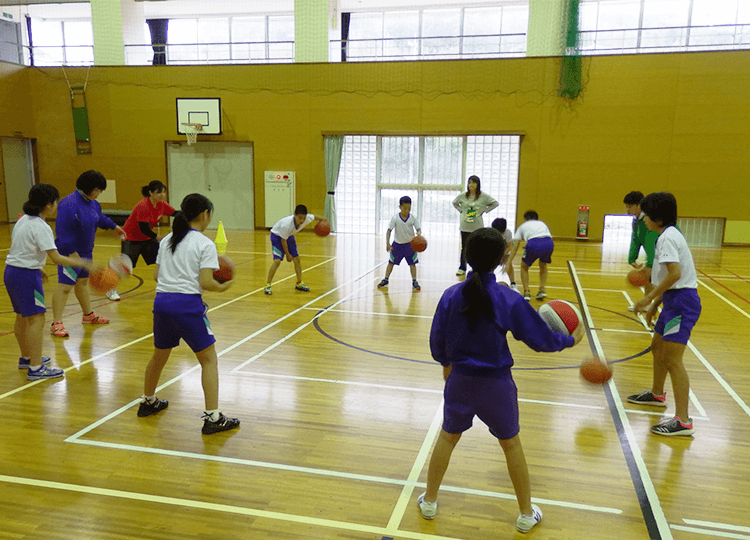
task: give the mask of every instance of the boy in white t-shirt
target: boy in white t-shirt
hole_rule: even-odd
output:
[[[650,389],[628,397],[628,401],[636,404],[666,407],[666,396],[664,385],[668,373],[670,377],[675,398],[675,414],[673,418],[652,427],[652,433],[669,436],[688,436],[694,433],[693,423],[688,414],[689,396],[689,378],[683,363],[683,356],[693,328],[701,314],[701,303],[697,291],[697,277],[692,257],[686,241],[676,226],[677,218],[677,203],[673,195],[667,192],[651,193],[641,201],[641,209],[645,215],[644,220],[649,230],[658,232],[659,236],[656,242],[651,282],[655,287],[633,306],[635,312],[647,311],[646,319],[649,326],[663,300],[663,307],[655,326],[651,347],[654,359],[653,383]]]
[[[507,220],[504,218],[497,218],[491,223],[492,227],[502,234],[506,246],[504,256],[500,266],[497,267],[498,278],[498,282],[506,283],[506,278],[503,276],[507,276],[507,283],[511,289],[517,292],[518,290],[515,281],[514,271],[512,264],[509,264],[508,257],[512,248],[513,242],[513,237],[511,233],[507,228]]]
[[[418,256],[411,246],[411,240],[417,235],[421,235],[421,229],[419,221],[414,215],[410,214],[411,198],[404,195],[399,201],[400,212],[393,216],[386,234],[386,249],[390,254],[384,279],[376,286],[380,288],[389,287],[389,277],[395,265],[399,265],[402,259],[406,259],[411,271],[413,290],[420,292],[421,288],[416,278],[417,274],[416,267]],[[395,231],[393,244],[389,243],[391,231]]]
[[[270,231],[270,238],[272,246],[273,260],[269,270],[267,281],[264,290],[265,295],[272,295],[271,283],[276,272],[285,256],[288,262],[293,260],[297,281],[294,289],[305,292],[311,290],[302,280],[302,270],[296,243],[295,234],[314,221],[320,221],[324,219],[308,213],[305,205],[298,205],[295,209],[294,214],[283,218],[277,221]]]
[[[521,275],[525,299],[530,302],[529,273],[529,268],[537,259],[539,260],[540,280],[539,290],[535,298],[542,301],[546,296],[545,288],[548,271],[547,266],[551,261],[551,256],[554,250],[554,243],[549,229],[545,223],[539,220],[537,212],[530,210],[524,214],[525,222],[518,227],[513,238],[513,246],[506,265],[511,266],[513,259],[521,244],[525,243],[525,248],[521,262]]]

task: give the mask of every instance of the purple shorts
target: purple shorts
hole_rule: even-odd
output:
[[[157,349],[170,349],[179,345],[180,338],[184,340],[193,352],[199,352],[211,346],[216,341],[206,314],[206,307],[202,301],[201,295],[197,294],[163,293],[159,292],[155,297],[153,310],[154,318],[153,322],[154,344]]]
[[[271,233],[271,239],[273,259],[284,260],[285,256],[286,255],[281,242],[282,238],[275,234]],[[287,247],[290,255],[294,258],[299,256],[299,255],[294,234],[287,239]]]
[[[701,309],[701,303],[696,289],[687,288],[685,289],[674,289],[666,291],[662,296],[663,304],[661,313],[654,328],[654,332],[662,336],[663,341],[667,341],[688,344],[692,329],[700,317]]]
[[[84,279],[89,277],[89,272],[82,268],[58,265],[58,283],[68,285],[75,285],[79,279]],[[92,253],[79,253],[79,256],[84,259],[92,259]]]
[[[393,266],[399,265],[402,259],[406,259],[409,266],[419,263],[417,254],[412,248],[410,243],[399,244],[394,242],[391,246],[389,261],[389,263],[395,265]]]
[[[6,266],[4,274],[4,282],[12,305],[13,311],[23,317],[27,317],[39,314],[44,314],[46,311],[42,278],[42,271],[38,269],[30,269],[11,266]]]
[[[444,393],[444,411],[443,430],[450,434],[462,433],[471,427],[475,415],[488,426],[492,435],[502,440],[511,439],[519,433],[519,413],[517,399],[517,389],[510,371],[499,378],[473,376],[457,373],[454,369],[446,382]]]
[[[554,243],[551,237],[532,238],[526,243],[525,250],[521,261],[528,266],[531,266],[538,258],[540,262],[547,263],[551,263],[551,256],[554,250]]]

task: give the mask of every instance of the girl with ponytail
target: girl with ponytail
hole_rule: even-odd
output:
[[[24,215],[14,225],[12,233],[12,243],[7,256],[4,280],[16,316],[15,329],[15,337],[19,345],[21,353],[18,365],[19,369],[27,369],[27,380],[35,380],[61,377],[65,374],[62,369],[50,367],[50,357],[42,356],[42,348],[46,309],[43,284],[47,277],[42,270],[46,263],[47,255],[56,264],[72,267],[91,269],[90,261],[83,261],[76,252],[66,256],[59,255],[52,230],[45,219],[53,216],[56,211],[60,193],[54,186],[46,184],[37,184],[31,188],[27,202],[23,206]]]
[[[205,401],[203,435],[239,428],[240,420],[233,418],[228,418],[219,411],[218,400],[218,361],[215,349],[215,339],[206,314],[206,307],[202,300],[202,290],[222,292],[228,289],[232,281],[220,283],[213,278],[213,272],[219,268],[218,256],[215,244],[203,234],[211,221],[213,205],[204,195],[190,194],[182,201],[181,211],[174,214],[173,231],[162,239],[164,246],[158,252],[154,274],[157,284],[153,311],[154,315],[153,329],[155,350],[145,372],[144,392],[137,416],[142,417],[157,413],[167,408],[169,402],[157,398],[155,393],[161,373],[173,349],[183,339],[194,352],[202,368],[202,378]]]
[[[430,334],[430,347],[434,359],[442,365],[446,382],[444,392],[444,421],[430,461],[426,492],[419,496],[418,502],[423,518],[432,519],[436,516],[438,491],[453,451],[463,432],[470,428],[475,415],[490,428],[504,452],[510,477],[514,487],[520,511],[515,525],[520,532],[529,532],[542,518],[542,511],[531,503],[531,490],[528,470],[519,435],[519,420],[516,387],[511,374],[513,363],[506,337],[508,332],[537,352],[555,352],[577,344],[583,336],[583,325],[579,325],[571,337],[553,332],[520,294],[496,282],[494,271],[504,258],[505,241],[496,229],[484,228],[471,233],[466,242],[466,260],[473,270],[464,282],[453,286],[445,291],[437,307]]]

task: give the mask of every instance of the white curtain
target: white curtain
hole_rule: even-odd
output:
[[[338,181],[344,141],[344,135],[326,135],[324,141],[325,168],[326,180],[326,187],[327,193],[325,199],[324,214],[326,219],[330,222],[332,231],[336,231],[335,191]]]

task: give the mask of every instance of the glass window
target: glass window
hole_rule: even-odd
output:
[[[503,7],[502,13],[501,40],[501,53],[525,54],[527,45],[527,33],[529,13],[529,5],[523,6],[509,6]]]
[[[418,180],[419,154],[419,137],[383,137],[381,144],[381,173],[380,184],[416,184]]]
[[[35,65],[43,66],[46,65],[56,65],[63,64],[64,60],[63,43],[64,45],[62,22],[60,21],[47,20],[32,18],[32,36],[34,48],[34,57]]]
[[[169,63],[197,63],[199,59],[197,41],[198,43],[198,23],[197,19],[170,19],[168,26],[167,50]]]
[[[411,60],[418,59],[419,51],[419,42],[416,38],[419,34],[419,11],[405,11],[403,12],[389,12],[384,14],[383,31],[383,36],[386,40],[383,46],[383,53],[384,57],[392,59]]]
[[[93,36],[93,30],[91,21],[63,21],[63,29],[65,44],[65,58],[66,64],[73,65],[90,65],[94,63]]]
[[[476,55],[498,54],[500,49],[500,41],[501,17],[502,9],[498,7],[491,7],[489,8],[466,8],[464,11],[464,20],[463,35],[468,37],[464,37],[463,42],[463,50],[464,54]]]
[[[232,17],[231,22],[232,48],[232,58],[235,60],[262,60],[266,59],[266,17]]]
[[[294,60],[294,41],[295,35],[294,20],[294,16],[268,16],[268,23],[269,47],[269,58],[278,61],[288,61],[290,62]]]
[[[355,41],[348,41],[347,50],[347,58],[375,59],[381,57],[383,53],[383,23],[384,15],[381,11],[376,13],[352,13],[350,22],[349,37]]]
[[[199,60],[211,63],[224,63],[230,61],[230,48],[229,19],[225,18],[208,18],[204,19],[198,19],[197,29],[198,41],[201,44],[198,48]]]
[[[422,49],[421,54],[439,58],[446,55],[455,57],[460,51],[460,41],[459,37],[451,38],[446,36],[459,36],[461,32],[461,9],[445,9],[443,10],[423,10],[422,15]]]

